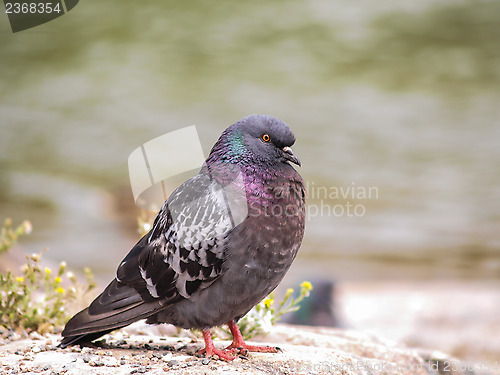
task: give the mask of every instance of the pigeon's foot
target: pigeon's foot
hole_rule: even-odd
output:
[[[205,343],[205,348],[198,351],[198,355],[204,355],[207,357],[211,357],[216,355],[222,360],[227,361],[231,361],[235,359],[234,353],[237,351],[233,349],[230,350],[226,349],[217,349],[214,345],[211,336],[210,330],[204,329],[202,332]]]
[[[225,350],[237,351],[239,353],[244,355],[248,352],[256,352],[273,353],[277,353],[280,349],[276,347],[264,346],[259,346],[249,345],[245,343],[239,328],[234,320],[227,322],[227,324],[233,336],[233,341]]]
[[[235,352],[232,350],[218,349],[214,347],[209,348],[207,347],[198,351],[198,355],[203,355],[206,357],[212,357],[215,355],[219,357],[219,359],[226,361],[231,361],[235,359],[236,357],[231,353]]]
[[[205,348],[198,351],[198,355],[205,355],[207,358],[216,355],[222,360],[227,361],[231,361],[235,359],[237,354],[245,355],[249,352],[277,353],[280,349],[276,347],[249,345],[245,343],[239,328],[234,320],[227,322],[227,324],[233,336],[233,341],[226,349],[218,349],[214,346],[210,331],[209,329],[203,329],[202,332],[205,343]]]

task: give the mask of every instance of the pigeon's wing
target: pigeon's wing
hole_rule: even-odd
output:
[[[183,184],[173,193],[156,218],[151,231],[143,238],[144,244],[138,249],[133,249],[118,267],[117,278],[119,282],[130,286],[139,292],[145,301],[160,300],[165,304],[173,298],[179,297],[188,298],[199,289],[209,286],[220,274],[225,256],[224,249],[227,235],[235,225],[225,189],[205,175],[201,174]]]
[[[245,205],[244,192],[239,193],[233,189],[229,192],[206,174],[199,174],[181,185],[170,197],[158,214],[151,230],[132,249],[118,267],[116,277],[88,308],[79,313],[68,322],[63,333],[63,346],[94,339],[111,330],[125,326],[135,321],[145,318],[182,299],[189,298],[198,290],[208,287],[222,272],[225,255],[224,251],[227,235],[236,225],[232,210],[235,201]],[[231,195],[232,205],[227,199]]]

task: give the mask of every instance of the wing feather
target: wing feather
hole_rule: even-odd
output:
[[[151,230],[137,245],[140,249],[133,248],[117,270],[117,278],[120,282],[133,287],[145,300],[170,298],[180,296],[188,298],[199,289],[209,286],[220,274],[225,257],[224,250],[227,235],[233,228],[230,209],[223,198],[224,189],[207,175],[199,174],[182,185],[173,193],[157,216]]]

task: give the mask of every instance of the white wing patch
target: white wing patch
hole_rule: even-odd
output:
[[[139,266],[140,273],[142,277],[146,283],[147,289],[151,296],[158,299],[159,295],[155,286],[152,279],[147,277],[146,273],[147,272],[140,267]]]

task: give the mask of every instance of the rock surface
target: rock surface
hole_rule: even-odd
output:
[[[440,352],[411,348],[376,336],[349,330],[276,325],[265,340],[266,344],[279,346],[282,350],[278,354],[252,353],[245,357],[241,356],[232,362],[227,362],[195,356],[197,350],[203,346],[202,340],[191,337],[176,337],[158,336],[159,330],[148,326],[134,325],[128,329],[116,332],[105,337],[98,347],[71,347],[63,350],[56,347],[60,339],[58,335],[41,336],[34,333],[25,339],[5,338],[0,347],[0,374],[38,373],[45,374],[161,374],[167,372],[171,374],[338,374],[457,374],[496,374],[491,363],[489,369],[483,364],[460,361]],[[221,347],[229,343],[215,340],[217,346]]]

